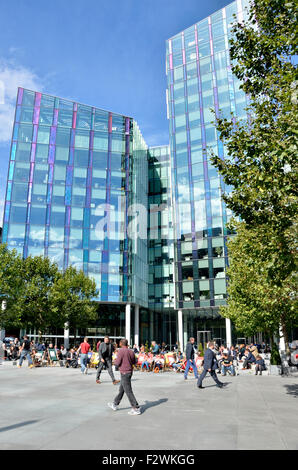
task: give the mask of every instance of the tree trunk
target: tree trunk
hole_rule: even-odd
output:
[[[282,333],[284,338],[285,344],[285,349],[287,356],[290,356],[290,351],[289,347],[288,334],[287,330],[283,317],[281,319],[281,325]]]

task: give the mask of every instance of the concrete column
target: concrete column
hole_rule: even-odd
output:
[[[130,346],[131,338],[131,304],[126,304],[125,311],[125,337],[128,341],[128,342]]]
[[[134,345],[135,343],[138,347],[139,345],[139,305],[135,305],[134,325]]]
[[[0,340],[2,340],[2,342],[5,337],[5,329],[2,329],[1,327],[0,332]],[[4,301],[6,300],[2,301],[1,306],[1,311],[2,309],[3,313],[6,308],[6,301]]]
[[[178,310],[178,341],[180,348],[180,349],[182,353],[184,349],[183,338],[183,315],[182,310]]]
[[[227,348],[230,348],[231,344],[232,346],[231,329],[231,320],[228,318],[225,319],[226,329],[226,344]]]
[[[69,347],[69,322],[66,322],[64,326],[64,345],[67,350]]]

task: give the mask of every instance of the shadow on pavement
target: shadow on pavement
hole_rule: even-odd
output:
[[[286,393],[295,397],[298,397],[298,384],[291,384],[293,385],[286,384],[288,385],[284,385],[287,390],[287,392]]]
[[[0,428],[0,432],[3,432],[18,428],[24,426],[38,422],[38,420],[29,420],[31,421],[26,421],[16,424]]]
[[[149,401],[145,400],[144,405],[141,405],[142,413],[146,411],[148,409],[152,407],[157,406],[168,401],[168,398],[165,398],[154,401]]]

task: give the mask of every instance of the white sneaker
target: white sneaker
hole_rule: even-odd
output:
[[[88,375],[88,369],[86,368],[84,372],[85,375]]]
[[[136,409],[132,408],[131,411],[128,412],[129,415],[140,415],[141,413],[141,412],[140,408]]]
[[[108,405],[109,407],[115,411],[118,410],[118,406],[113,403],[109,402]]]

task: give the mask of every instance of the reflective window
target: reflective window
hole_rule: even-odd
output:
[[[58,165],[56,164],[54,168],[54,174],[53,183],[57,185],[63,185],[65,184],[66,172],[66,166],[64,165]]]
[[[13,247],[14,246],[21,246],[24,244],[25,230],[25,225],[21,224],[12,224],[12,222],[9,226],[8,237],[8,244]]]
[[[57,161],[62,161],[66,162],[68,161],[69,153],[69,149],[66,147],[60,147],[56,146],[55,159]]]
[[[30,228],[28,244],[30,246],[40,246],[40,247],[44,245],[45,227],[46,226],[38,225],[32,225],[31,223]]]
[[[48,155],[49,147],[48,145],[38,144],[37,143],[36,148],[35,160],[39,162],[40,163],[46,163],[48,160]]]
[[[30,165],[29,163],[16,162],[15,166],[14,175],[14,181],[23,182],[27,182],[29,181],[29,177]]]
[[[21,113],[21,117],[20,121],[23,122],[25,122],[32,123],[33,117],[33,108],[22,107]]]
[[[77,130],[75,134],[75,147],[78,148],[82,148],[89,149],[89,135],[90,137],[89,131]]]
[[[34,174],[34,183],[41,184],[41,183],[46,184],[47,184],[48,176],[48,165],[38,164],[35,165]]]
[[[39,206],[33,205],[31,206],[30,219],[30,223],[33,224],[45,224],[46,212],[46,206]]]
[[[31,148],[31,144],[30,143],[26,143],[18,142],[16,152],[16,160],[19,161],[30,161]]]
[[[32,141],[33,129],[33,125],[24,124],[20,124],[18,134],[18,140],[22,142],[30,142]]]
[[[53,109],[49,108],[42,108],[40,109],[39,122],[41,124],[50,126],[51,124],[52,126],[53,118]]]
[[[50,128],[49,127],[39,126],[38,131],[38,133],[37,142],[41,144],[49,144],[50,130]]]
[[[14,204],[11,206],[10,217],[10,224],[15,223],[24,223],[26,222],[27,206],[26,204]]]
[[[18,202],[22,203],[23,202],[27,202],[28,186],[28,184],[16,183],[13,184],[12,195],[12,202]]]
[[[47,185],[43,184],[36,184],[35,181],[33,185],[32,196],[32,203],[42,204],[46,203]]]
[[[88,166],[89,158],[89,150],[81,150],[75,149],[74,154],[74,162],[75,166],[82,167],[86,167]]]
[[[52,204],[51,211],[51,216],[50,221],[52,226],[63,227],[64,227],[65,223],[65,207],[57,206],[53,206]]]
[[[70,129],[64,128],[57,128],[56,137],[56,145],[68,147],[70,142]]]

